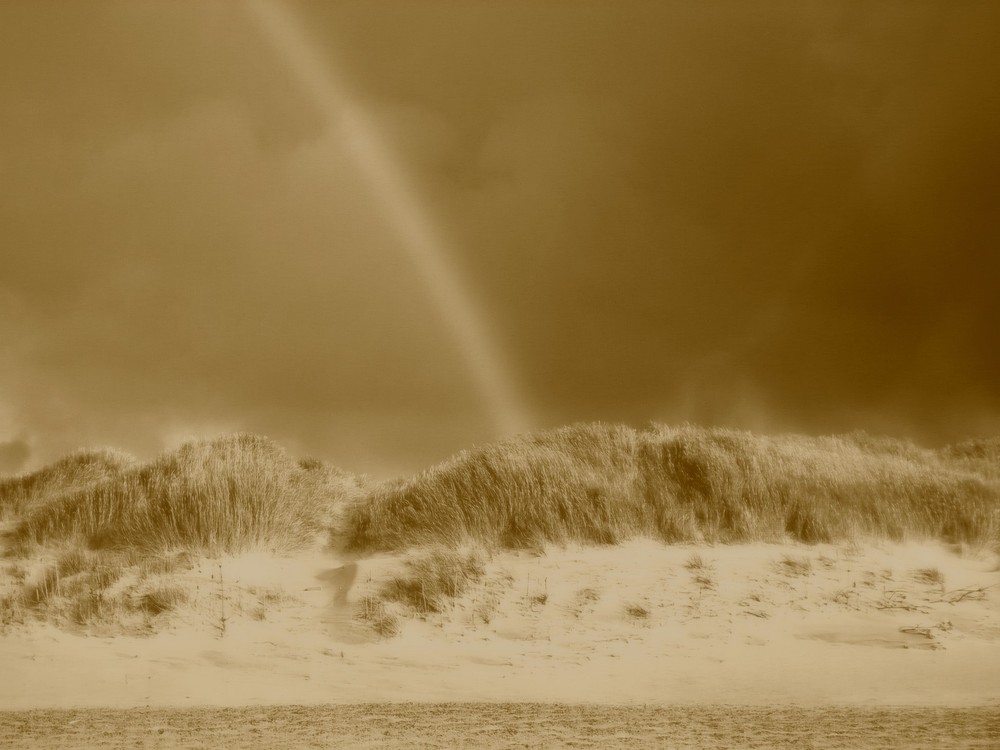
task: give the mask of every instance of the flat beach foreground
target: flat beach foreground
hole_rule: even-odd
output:
[[[442,704],[384,703],[356,705],[178,709],[43,711],[0,714],[0,732],[15,739],[4,746],[68,748],[82,746],[168,748],[262,747],[439,748],[468,747],[515,748],[573,747],[578,748],[633,747],[696,748],[898,748],[995,748],[1000,734],[1000,719],[994,709],[890,708],[837,707],[815,708],[724,706],[680,706],[662,707],[532,704]]]
[[[794,545],[674,546],[640,540],[612,547],[551,549],[544,554],[506,553],[486,561],[482,580],[440,610],[406,620],[392,637],[378,635],[359,611],[367,597],[408,567],[393,555],[343,564],[322,551],[285,557],[255,554],[209,562],[172,576],[198,593],[157,634],[105,636],[70,632],[45,623],[10,629],[1,642],[0,733],[11,746],[67,747],[279,746],[700,747],[996,747],[1000,741],[1000,607],[990,594],[1000,576],[985,557],[962,557],[935,545],[892,545],[879,549]],[[212,624],[222,610],[218,576],[223,571],[226,631]],[[261,612],[280,590],[285,598]]]

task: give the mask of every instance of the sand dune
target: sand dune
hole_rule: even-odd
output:
[[[376,484],[314,461],[298,462],[268,440],[244,435],[191,444],[146,465],[124,464],[107,477],[91,477],[91,461],[76,457],[0,485],[6,519],[0,549],[0,723],[26,744],[74,746],[108,733],[151,746],[212,743],[196,734],[228,721],[205,707],[230,708],[234,744],[282,745],[277,730],[250,731],[254,708],[304,741],[406,746],[406,731],[380,735],[322,726],[330,705],[383,716],[388,727],[425,726],[430,747],[487,744],[482,726],[513,727],[508,746],[579,743],[579,728],[558,725],[573,712],[604,745],[667,741],[679,747],[742,745],[838,747],[885,744],[884,726],[911,727],[918,746],[987,747],[1000,709],[1000,574],[995,443],[977,443],[937,451],[861,435],[828,438],[772,437],[716,430],[579,425],[466,452],[410,479]],[[142,709],[143,723],[128,726],[111,710]],[[832,739],[816,732],[832,723],[841,725]],[[719,721],[719,710],[748,721]]]
[[[201,561],[192,571],[168,574],[193,593],[188,606],[157,617],[155,635],[102,637],[71,628],[33,622],[8,627],[0,644],[0,704],[7,710],[64,707],[354,703],[385,701],[538,701],[619,703],[789,705],[860,704],[966,706],[997,705],[1000,700],[1000,604],[996,595],[1000,577],[992,555],[957,554],[933,543],[875,547],[781,545],[671,546],[646,540],[615,546],[550,548],[543,553],[503,553],[486,560],[484,576],[438,613],[399,615],[399,634],[381,638],[362,617],[365,598],[405,570],[409,555],[384,555],[361,560],[341,560],[320,548],[293,556],[255,554]]]

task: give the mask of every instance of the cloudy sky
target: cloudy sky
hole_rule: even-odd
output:
[[[24,471],[79,446],[113,445],[148,457],[191,436],[242,430],[270,435],[293,451],[379,475],[411,471],[508,430],[587,420],[721,423],[758,430],[826,433],[860,428],[936,444],[1000,431],[1000,9],[996,2],[719,2],[398,0],[317,2],[9,2],[0,3],[0,472]]]

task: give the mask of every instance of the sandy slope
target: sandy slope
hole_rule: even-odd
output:
[[[507,553],[490,559],[485,578],[445,612],[407,620],[397,638],[380,639],[354,617],[362,598],[403,567],[401,558],[338,559],[318,549],[291,558],[256,555],[201,563],[199,568],[176,577],[193,591],[193,606],[162,617],[153,637],[84,635],[37,623],[9,627],[0,640],[0,709],[101,706],[172,706],[395,701],[550,701],[683,704],[767,704],[1000,705],[1000,576],[994,555],[959,555],[932,544],[852,548],[841,546],[671,546],[638,541],[614,547],[550,549],[543,555]],[[921,569],[938,569],[944,584],[920,578]],[[693,554],[701,557],[703,567],[691,566]]]

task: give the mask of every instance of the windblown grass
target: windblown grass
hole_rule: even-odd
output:
[[[9,589],[0,603],[0,625],[4,626],[43,621],[73,630],[91,630],[111,634],[120,633],[147,634],[153,632],[161,616],[181,607],[191,599],[192,585],[184,576],[196,566],[193,556],[185,552],[137,552],[133,550],[87,550],[71,548],[56,557],[55,561],[40,567],[33,576],[26,576]]]
[[[375,593],[363,598],[359,604],[358,617],[369,625],[375,632],[384,637],[391,637],[398,634],[402,617],[416,615],[420,616],[443,611],[448,603],[459,597],[484,576],[485,568],[482,557],[475,551],[464,552],[437,547],[407,561],[405,572],[394,576]],[[488,614],[476,613],[488,622]]]
[[[332,504],[358,489],[355,478],[314,461],[299,465],[269,439],[246,435],[238,435],[210,441],[193,442],[148,464],[130,468],[104,480],[52,496],[30,499],[28,510],[13,531],[16,548],[80,537],[93,547],[110,546],[233,552],[252,548],[287,549],[306,544],[328,521]]]
[[[467,451],[414,477],[381,485],[351,509],[346,520],[349,543],[354,548],[396,549],[423,543],[458,544],[468,539],[507,547],[531,547],[548,541],[572,538],[612,544],[633,531],[632,519],[641,512],[641,498],[634,492],[641,479],[637,462],[638,434],[628,427],[576,426],[515,439],[472,451]]]
[[[393,577],[380,592],[381,599],[403,603],[420,613],[440,612],[447,601],[462,595],[471,583],[479,580],[484,574],[485,570],[480,556],[474,552],[462,553],[446,549],[436,549],[423,556],[407,561],[407,573]]]
[[[56,497],[81,491],[107,481],[119,478],[138,464],[134,458],[122,452],[109,449],[77,451],[36,472],[12,478],[0,479],[0,518],[20,514]]]
[[[1000,437],[986,439],[966,441],[943,448],[939,453],[943,460],[951,466],[983,476],[991,480],[1000,481]]]
[[[795,540],[812,543],[869,537],[886,539],[929,538],[977,544],[995,543],[1000,535],[1000,490],[995,479],[997,455],[992,442],[936,452],[905,442],[858,433],[834,437],[768,436],[733,430],[658,426],[639,431],[623,426],[576,425],[464,452],[414,477],[382,485],[352,507],[347,517],[347,539],[351,548],[389,550],[434,543],[457,545],[468,541],[502,547],[534,547],[547,542],[614,543],[633,536],[649,536],[669,542],[695,541],[738,542]]]

